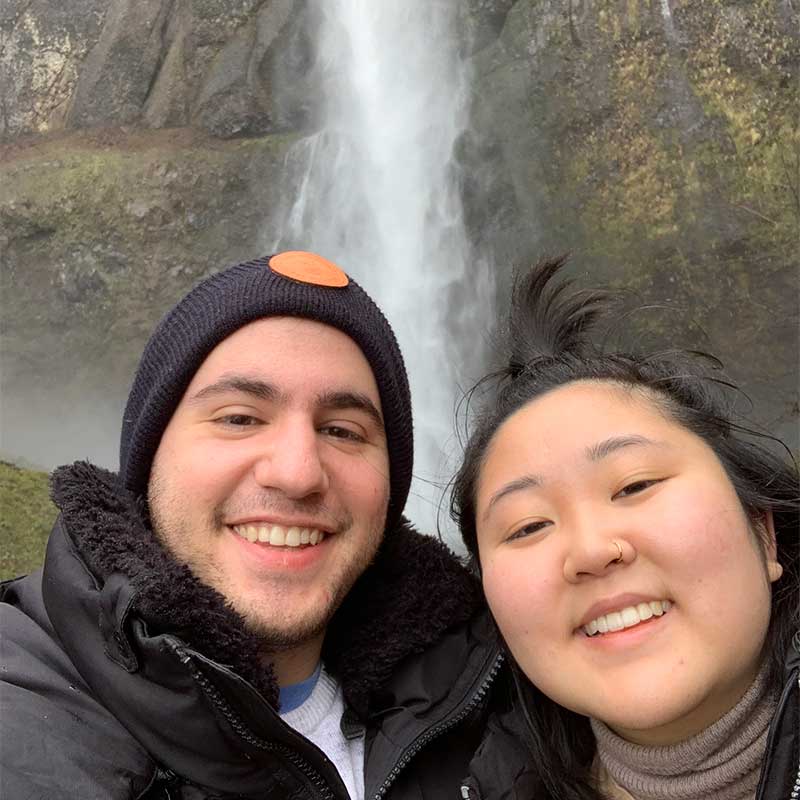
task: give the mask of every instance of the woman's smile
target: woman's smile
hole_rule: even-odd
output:
[[[620,608],[606,612],[602,612],[594,606],[587,615],[590,619],[578,627],[588,636],[602,636],[638,626],[648,621],[659,618],[672,608],[670,600],[653,600],[631,603]]]

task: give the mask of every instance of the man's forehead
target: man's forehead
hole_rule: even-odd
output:
[[[360,351],[358,344],[347,334],[338,328],[325,322],[298,315],[272,315],[255,319],[241,326],[220,341],[217,347],[227,342],[240,338],[254,336],[262,336],[266,339],[273,337],[279,338],[284,335],[294,333],[312,332],[317,336],[335,341],[347,341]]]
[[[370,364],[356,342],[337,328],[317,321],[299,317],[275,316],[256,320],[240,328],[221,341],[205,358],[190,382],[186,397],[192,396],[211,385],[224,385],[233,390],[235,381],[272,386],[277,393],[284,393],[291,387],[301,387],[318,395],[352,392],[367,394],[380,407],[378,387]]]

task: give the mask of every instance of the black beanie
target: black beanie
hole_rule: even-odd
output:
[[[242,327],[258,319],[273,316],[294,316],[315,320],[341,330],[357,344],[370,364],[379,392],[386,432],[390,473],[390,493],[386,529],[391,529],[401,516],[409,492],[413,458],[411,398],[403,359],[389,322],[364,290],[334,265],[313,254],[291,252],[237,264],[202,281],[161,320],[145,348],[134,379],[123,418],[120,451],[120,478],[125,487],[140,495],[146,493],[152,462],[164,431],[193,376],[216,345]],[[320,278],[313,267],[321,266]]]

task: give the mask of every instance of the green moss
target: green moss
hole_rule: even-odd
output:
[[[98,230],[107,230],[119,239],[145,239],[152,230],[170,228],[187,239],[197,236],[197,230],[186,224],[186,214],[206,209],[209,195],[220,194],[232,178],[246,171],[247,163],[281,158],[297,137],[290,134],[247,139],[170,144],[163,132],[157,132],[150,140],[143,134],[137,143],[106,147],[80,143],[70,146],[55,141],[51,149],[45,146],[13,160],[2,171],[2,182],[14,187],[14,201],[1,210],[9,223],[12,238],[16,232],[14,220],[28,220],[31,209],[35,209],[37,223],[42,230],[57,231],[64,249],[96,237]],[[195,199],[195,206],[179,208],[169,202],[176,194]]]
[[[610,85],[609,103],[603,115],[588,119],[570,135],[566,144],[571,154],[562,161],[571,193],[580,200],[578,211],[591,244],[590,250],[607,258],[623,260],[624,255],[675,235],[682,215],[691,214],[692,204],[686,196],[696,182],[686,182],[686,173],[692,171],[692,163],[685,158],[680,140],[668,127],[656,127],[652,124],[662,102],[660,88],[667,79],[669,65],[667,55],[656,39],[631,36],[623,42],[621,29],[607,13],[602,19],[608,38]],[[579,99],[570,104],[579,108]]]
[[[615,285],[630,290],[631,305],[651,307],[629,319],[635,345],[660,349],[665,343],[707,350],[719,355],[755,403],[755,419],[794,444],[797,440],[797,232],[800,227],[800,40],[791,14],[780,1],[671,0],[671,19],[665,19],[660,4],[613,0],[566,4],[518,0],[508,18],[518,24],[477,60],[476,130],[491,130],[515,194],[524,259],[533,260],[543,253],[573,252],[573,270],[588,273],[591,285]]]
[[[42,564],[47,539],[58,511],[49,499],[48,477],[45,473],[24,469],[5,462],[0,462],[0,580],[28,573]]]
[[[753,252],[771,253],[782,263],[795,246],[800,216],[800,124],[797,117],[799,40],[781,32],[776,1],[764,0],[732,7],[721,0],[704,3],[677,3],[675,18],[688,46],[675,47],[635,6],[599,2],[592,41],[582,32],[585,48],[569,48],[569,56],[550,50],[558,79],[536,109],[537,117],[547,124],[557,155],[541,173],[549,205],[575,224],[566,228],[556,219],[552,238],[564,237],[598,263],[626,265],[636,287],[665,255],[680,272],[681,252],[703,252],[695,267],[733,273],[735,286],[743,286],[735,274]],[[719,252],[738,239],[741,250],[719,261]],[[561,209],[565,199],[570,205],[566,216]]]
[[[756,0],[739,9],[737,17],[726,12],[720,0],[710,0],[693,9],[696,25],[706,29],[703,48],[692,48],[686,67],[708,116],[716,118],[724,127],[733,147],[724,153],[708,152],[709,158],[716,158],[727,179],[728,199],[731,206],[739,211],[743,227],[748,234],[767,246],[796,244],[796,232],[800,216],[800,127],[796,110],[800,99],[796,72],[800,57],[800,43],[796,37],[782,32],[778,24],[779,15],[774,0]]]

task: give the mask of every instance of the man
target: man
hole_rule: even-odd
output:
[[[478,620],[480,596],[473,580],[438,541],[413,532],[402,516],[413,467],[410,397],[401,354],[385,317],[359,286],[335,265],[313,254],[292,252],[240,264],[207,279],[181,300],[154,331],[140,362],[123,419],[119,477],[83,462],[55,471],[52,494],[62,513],[50,539],[43,571],[3,586],[2,795],[11,798],[413,798],[449,796],[457,792],[481,728],[485,694],[501,663],[490,633]]]

